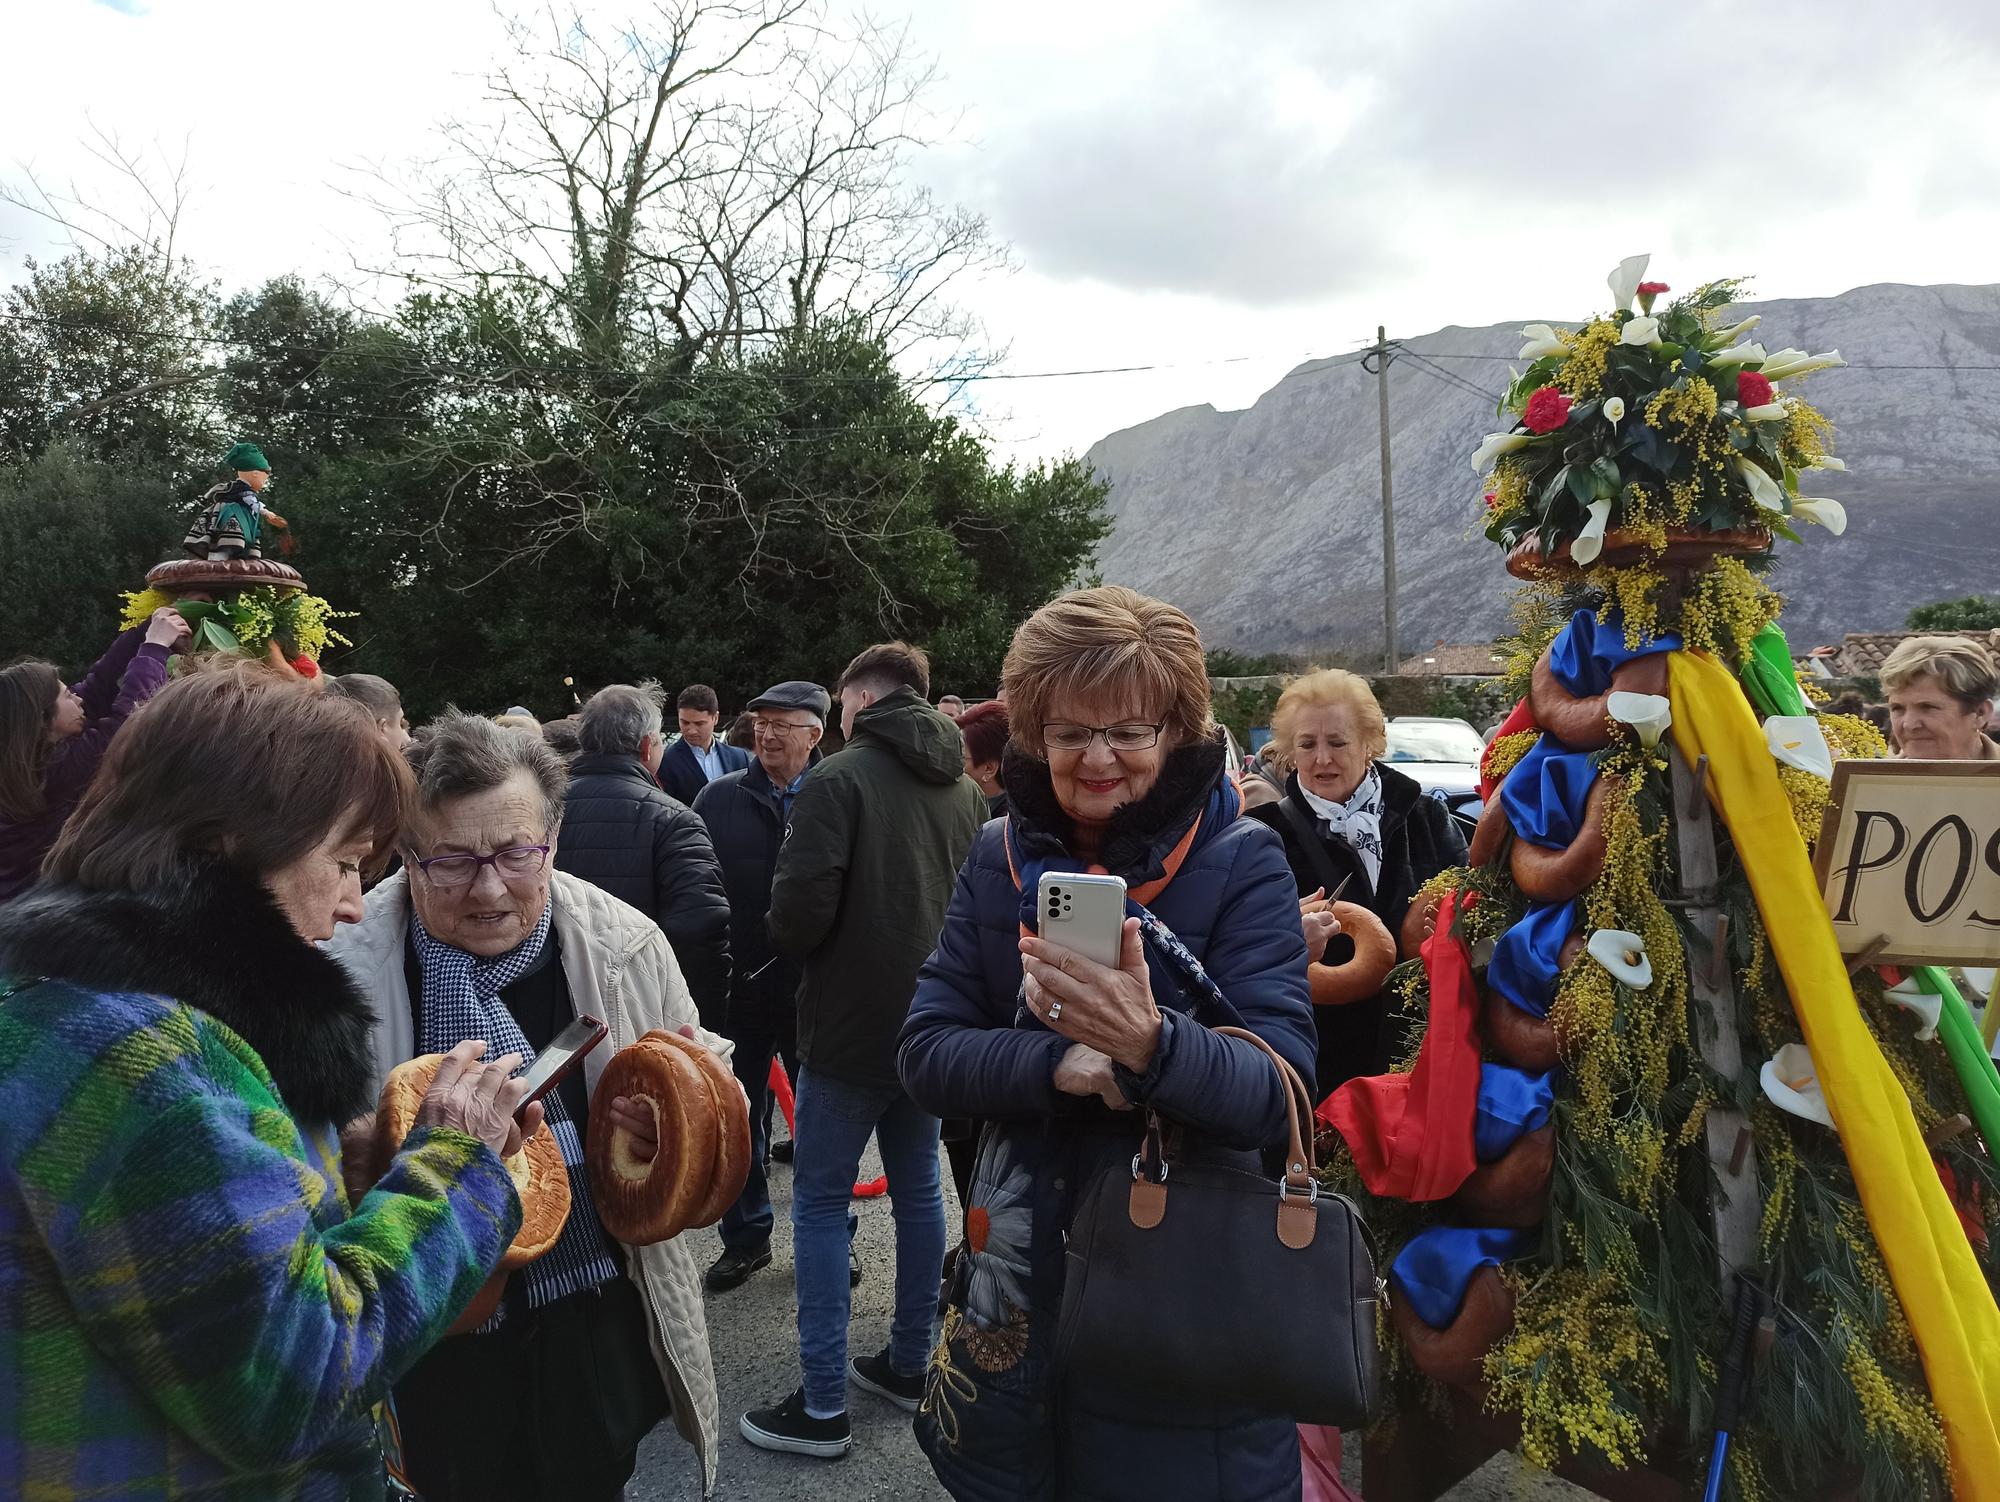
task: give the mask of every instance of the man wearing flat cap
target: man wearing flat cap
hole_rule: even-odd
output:
[[[749,1098],[752,1136],[751,1168],[742,1194],[719,1223],[724,1250],[704,1280],[711,1293],[734,1288],[771,1261],[770,1244],[774,1221],[764,1166],[768,1141],[768,1079],[772,1058],[782,1056],[793,1075],[796,1002],[803,961],[776,952],[766,926],[773,876],[792,802],[812,765],[820,760],[818,748],[831,707],[830,694],[817,683],[790,681],[774,685],[747,705],[754,718],[755,758],[748,767],[716,777],[695,796],[693,807],[708,825],[730,907],[732,972],[728,1019],[722,1031],[736,1043],[732,1065]]]

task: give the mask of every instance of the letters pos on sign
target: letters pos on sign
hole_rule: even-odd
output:
[[[1836,763],[1815,860],[1815,875],[1844,955],[1867,955],[1869,963],[1992,965],[2000,961],[2000,762],[1963,761],[1845,760]]]

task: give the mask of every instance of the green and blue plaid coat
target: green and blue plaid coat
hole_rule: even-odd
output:
[[[13,1498],[382,1499],[383,1465],[371,1409],[469,1301],[519,1227],[519,1199],[499,1158],[471,1136],[439,1128],[416,1131],[385,1177],[349,1214],[340,1184],[324,1175],[259,1055],[230,1027],[180,1001],[55,981],[0,985],[0,1495]],[[266,993],[266,1007],[301,1006],[296,993]]]

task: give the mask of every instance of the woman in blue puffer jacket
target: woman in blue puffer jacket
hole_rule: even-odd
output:
[[[1267,827],[1243,819],[1212,722],[1200,636],[1181,610],[1118,587],[1070,593],[1040,610],[1017,632],[1003,671],[1013,736],[1003,773],[1012,815],[986,825],[961,873],[936,951],[925,966],[900,1046],[900,1077],[916,1103],[939,1116],[988,1118],[945,1321],[917,1422],[919,1440],[948,1491],[963,1502],[1058,1498],[1073,1502],[1190,1497],[1241,1502],[1296,1498],[1301,1488],[1297,1432],[1289,1416],[1193,1402],[1172,1411],[1134,1393],[1056,1388],[1051,1362],[1067,1235],[1078,1194],[1102,1168],[1130,1163],[1140,1142],[1145,1104],[1187,1129],[1190,1151],[1251,1164],[1286,1135],[1287,1110],[1277,1075],[1260,1049],[1210,1030],[1221,1023],[1247,1026],[1310,1080],[1316,1043],[1306,978],[1307,940],[1283,848]],[[1104,870],[1125,878],[1132,901],[1121,961],[1113,970],[1035,936],[1035,887],[1041,871]],[[1154,920],[1175,935],[1219,987],[1230,1015],[1197,998]],[[1193,1286],[1158,1289],[1159,1318],[1210,1292]]]

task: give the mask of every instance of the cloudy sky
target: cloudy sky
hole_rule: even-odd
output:
[[[964,289],[1013,373],[1156,364],[1144,373],[990,383],[976,394],[980,418],[1012,454],[1056,454],[1179,405],[1245,406],[1295,363],[1352,349],[1385,322],[1393,334],[1590,312],[1617,258],[1642,249],[1675,285],[1749,272],[1760,296],[1826,295],[1869,282],[2000,281],[2000,8],[1986,0],[1524,5],[1515,0],[1145,0],[877,0],[877,19],[908,17],[912,36],[942,67],[933,105],[954,133],[915,165],[938,193],[986,214],[1020,269]],[[186,226],[186,246],[230,287],[292,269],[340,274],[378,245],[379,222],[340,190],[343,167],[419,153],[439,120],[474,111],[497,28],[485,0],[345,0],[336,7],[255,0],[48,0],[10,15],[0,73],[0,173],[97,182],[76,143],[95,125],[138,149],[188,147],[198,193]],[[52,246],[44,226],[0,206],[0,279]]]

